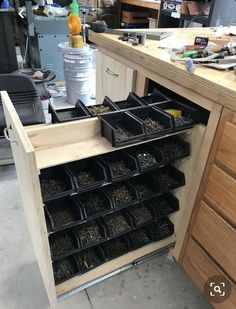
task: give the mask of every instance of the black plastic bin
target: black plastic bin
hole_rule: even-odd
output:
[[[162,153],[164,161],[164,164],[167,164],[173,162],[178,159],[185,158],[183,157],[189,156],[190,152],[190,148],[189,144],[182,139],[178,137],[170,137],[168,138],[163,139],[153,142],[151,145],[156,149]]]
[[[170,165],[168,166],[166,166],[158,170],[151,173],[152,177],[159,181],[160,184],[162,189],[162,193],[178,188],[185,185],[185,177],[184,173],[180,171],[174,167]]]
[[[97,220],[95,221],[90,221],[83,224],[77,225],[79,226],[74,227],[74,233],[76,237],[81,249],[85,249],[95,245],[99,244],[107,239],[107,233],[106,228],[101,221]]]
[[[106,138],[112,145],[113,147],[126,145],[134,143],[143,139],[146,137],[143,122],[139,121],[134,117],[132,115],[125,112],[115,112],[112,113],[100,115],[101,123],[101,130],[102,136]]]
[[[127,237],[130,241],[131,245],[133,249],[137,249],[144,246],[152,242],[151,241],[146,233],[144,228],[140,228],[138,229],[133,231],[127,234]]]
[[[103,251],[100,247],[101,246],[95,246],[95,247],[87,249],[81,252],[79,252],[74,255],[73,254],[73,258],[78,270],[78,273],[76,274],[81,274],[86,272],[100,265],[105,262],[106,257]]]
[[[53,199],[68,195],[74,192],[75,192],[75,188],[74,183],[72,178],[64,168],[65,167],[59,166],[55,166],[57,167],[46,168],[48,169],[42,169],[39,177],[40,181],[42,196],[44,201],[52,200]]]
[[[145,144],[143,145],[136,146],[134,147],[128,148],[128,149],[124,151],[135,158],[138,165],[139,171],[141,173],[153,170],[163,165],[164,164],[164,160],[163,153],[157,149],[149,145]]]
[[[134,188],[136,188],[140,200],[146,200],[157,196],[161,194],[162,190],[160,183],[149,174],[144,174],[146,175],[141,175],[133,178],[128,181]]]
[[[135,94],[130,92],[126,100],[124,100],[113,102],[113,103],[119,111],[120,110],[125,110],[132,109],[138,107],[145,105],[144,104],[140,98]]]
[[[108,232],[108,237],[111,238],[116,237],[122,235],[127,232],[132,228],[133,228],[133,221],[129,214],[124,212],[115,212],[117,213],[107,215],[101,219]]]
[[[74,250],[78,249],[78,243],[74,233],[73,234],[73,230],[69,229],[68,230],[55,233],[49,236],[49,240],[50,248],[53,260],[63,257],[69,254],[73,253]]]
[[[73,256],[69,256],[69,257],[64,258],[57,261],[53,262],[53,267],[54,277],[56,285],[64,281],[69,279],[74,276],[78,273],[78,268],[74,259]]]
[[[107,257],[107,260],[111,260],[127,253],[130,251],[131,251],[131,245],[129,240],[127,236],[126,238],[126,235],[124,235],[108,241],[101,245],[101,246]]]
[[[109,154],[104,155],[99,158],[102,162],[107,168],[109,179],[112,181],[122,180],[128,178],[137,173],[138,173],[138,169],[136,159],[126,153],[122,151],[117,151]]]
[[[159,218],[159,219],[169,215],[179,210],[179,202],[177,198],[170,193],[167,193],[163,195],[156,198],[154,198],[148,201],[149,204],[152,205],[156,213],[156,217]]]
[[[193,125],[199,123],[199,111],[197,107],[195,108],[192,106],[190,106],[181,102],[173,101],[169,101],[171,102],[159,103],[153,106],[154,108],[165,111],[166,113],[167,114],[171,116],[173,123],[175,132],[176,131],[191,128]],[[183,116],[179,117],[175,117],[167,112],[168,108],[169,109],[181,110]]]
[[[173,125],[173,121],[171,116],[161,110],[150,107],[143,107],[141,108],[136,108],[129,111],[129,113],[136,117],[139,120],[144,124],[145,131],[148,138],[153,138],[157,136],[159,136],[170,133],[174,130]]]
[[[77,200],[83,209],[84,214],[86,219],[94,219],[111,211],[113,207],[113,205],[110,197],[105,193],[103,189],[96,189],[91,191],[79,194],[75,196],[75,200]]]
[[[65,165],[65,167],[70,175],[73,177],[76,187],[77,192],[80,192],[99,187],[104,184],[107,183],[107,177],[105,167],[101,164],[95,159],[91,158],[87,159],[86,159],[69,163]]]
[[[52,123],[59,123],[77,120],[88,118],[92,117],[91,116],[80,102],[82,101],[80,101],[75,104],[75,107],[71,107],[63,109],[54,109],[54,108],[50,103],[49,106],[48,111],[51,115],[52,119]]]
[[[93,117],[97,116],[101,114],[104,114],[116,111],[118,110],[117,108],[110,99],[109,99],[106,95],[102,104],[97,104],[89,106],[86,106],[82,103],[84,107],[91,116]],[[100,108],[104,108],[104,111],[101,111],[101,112],[96,109]]]
[[[108,186],[104,189],[107,194],[108,194],[112,201],[113,205],[114,208],[118,208],[120,209],[136,203],[138,202],[138,195],[136,190],[130,183],[126,181],[121,181],[123,182],[116,183]]]
[[[82,210],[76,202],[74,196],[67,196],[69,197],[65,197],[46,202],[44,207],[46,215],[46,217],[48,220],[50,224],[51,231],[58,231],[72,226],[80,222],[84,221],[84,215]]]
[[[144,103],[144,104],[149,105],[149,106],[157,103],[169,101],[171,99],[169,98],[161,92],[155,88],[154,88],[151,94],[150,95],[144,96],[140,98]]]
[[[154,241],[158,241],[163,239],[173,234],[174,234],[174,224],[170,221],[168,217],[165,217],[144,228],[146,233],[151,240]]]
[[[127,211],[132,219],[133,221],[134,227],[140,227],[147,224],[152,222],[155,218],[155,212],[152,206],[144,203],[141,203],[139,204],[129,208]]]

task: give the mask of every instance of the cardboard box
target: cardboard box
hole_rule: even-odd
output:
[[[183,0],[181,6],[180,10],[180,14],[190,15],[189,14],[188,5],[188,1],[185,1]]]
[[[149,22],[149,28],[157,28],[158,26],[158,20],[153,18],[148,18]]]
[[[136,24],[147,24],[148,22],[149,13],[147,12],[137,12],[133,11],[133,12],[126,11],[122,11],[122,21],[123,23]]]
[[[192,17],[192,15],[197,15],[201,13],[202,10],[199,2],[193,1],[189,1],[187,2],[189,13]]]

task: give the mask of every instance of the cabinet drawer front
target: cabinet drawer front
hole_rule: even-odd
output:
[[[204,203],[202,201],[199,211],[197,215],[192,234],[195,238],[209,254],[224,270],[236,283],[236,230],[232,227],[211,209]]]
[[[230,122],[226,122],[225,126],[219,147],[216,157],[217,161],[223,164],[228,168],[235,172],[236,172],[236,125]]]
[[[183,268],[203,293],[205,282],[211,277],[219,275],[225,277],[223,273],[219,270],[215,264],[197,244],[192,238],[190,238],[183,261]],[[214,304],[215,308],[220,309],[232,309],[236,308],[236,290],[232,285],[232,289],[230,298],[224,302],[219,304]],[[226,280],[228,279],[226,276]]]
[[[230,176],[222,170],[215,165],[214,164],[210,172],[204,196],[210,203],[212,207],[224,217],[236,228],[236,180]]]

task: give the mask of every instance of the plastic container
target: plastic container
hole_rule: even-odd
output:
[[[122,212],[115,212],[117,213],[107,215],[101,219],[108,232],[108,236],[109,238],[113,238],[124,234],[128,232],[129,230],[133,228],[133,223],[132,219],[129,215],[128,213]]]
[[[135,158],[134,158],[126,153],[121,151],[117,151],[109,154],[104,155],[99,158],[103,164],[107,167],[108,174],[111,181],[123,180],[132,176],[138,173],[138,169],[137,164]]]
[[[49,242],[52,256],[53,260],[59,259],[67,255],[71,254],[74,250],[78,249],[78,243],[76,238],[72,230],[68,230],[55,233],[49,236]]]
[[[124,181],[105,187],[105,191],[110,198],[111,198],[113,205],[114,208],[118,208],[121,209],[130,205],[134,204],[138,202],[138,195],[136,189],[129,183],[125,181]],[[125,201],[126,198],[126,201],[119,202],[118,201],[119,196],[122,196]],[[121,197],[120,201],[123,199]],[[123,195],[122,194],[122,192],[124,192]],[[129,199],[129,197],[131,198],[133,199]]]
[[[162,152],[149,145],[145,144],[146,145],[141,145],[129,148],[130,149],[125,150],[125,152],[132,156],[134,159],[135,157],[138,167],[140,173],[146,172],[158,168],[164,164],[164,160]]]
[[[113,206],[112,202],[109,196],[105,193],[103,189],[96,189],[94,190],[76,195],[75,198],[79,203],[80,207],[82,207],[86,220],[90,219],[94,219],[112,211]]]
[[[65,167],[70,175],[73,177],[76,187],[77,192],[81,192],[99,187],[104,184],[107,183],[107,177],[105,167],[96,160],[92,158],[88,158],[90,159],[86,159],[66,164]]]
[[[174,234],[174,224],[170,221],[168,217],[165,217],[144,228],[146,233],[151,241],[158,241],[165,238],[170,236],[170,235]]]
[[[50,104],[49,103],[49,108],[48,110],[51,115],[52,119],[52,123],[58,123],[77,120],[88,118],[92,117],[91,116],[86,110],[83,105],[78,102],[77,102],[75,106],[70,108],[55,110],[54,107]]]
[[[168,166],[166,166],[158,170],[151,173],[151,176],[159,182],[161,186],[162,192],[163,193],[167,192],[174,189],[178,188],[185,185],[185,177],[184,173],[180,171],[174,167],[170,165]]]
[[[71,194],[71,193],[75,192],[75,187],[72,178],[62,166],[56,166],[58,167],[53,167],[41,170],[41,175],[39,176],[40,180],[41,189],[43,200],[46,201],[50,200]],[[50,187],[52,189],[47,189]]]
[[[140,98],[144,103],[145,105],[149,105],[149,106],[157,103],[169,101],[171,100],[165,95],[161,92],[155,88],[154,88],[151,94],[146,96],[144,96]]]
[[[108,238],[106,228],[101,221],[97,220],[98,221],[90,221],[75,227],[74,229],[74,233],[76,237],[79,244],[80,249],[83,250],[95,245],[97,245],[103,242]],[[93,240],[92,236],[93,237],[95,238]]]
[[[156,198],[154,198],[148,201],[148,202],[151,206],[152,204],[154,211],[155,209],[156,217],[160,219],[173,213],[179,210],[179,202],[177,198],[170,193],[168,193]]]
[[[193,126],[194,124],[199,123],[199,114],[198,109],[191,106],[189,106],[181,102],[173,101],[169,101],[171,102],[159,103],[153,106],[154,108],[165,111],[166,110],[170,109],[179,110],[182,112],[182,117],[173,117],[175,116],[169,114],[171,117],[173,122],[174,130],[177,131],[189,128]],[[166,114],[168,114],[167,111]]]
[[[137,141],[139,141],[145,138],[144,126],[142,122],[137,120],[136,118],[129,114],[124,112],[115,112],[112,113],[100,115],[101,123],[101,130],[102,136],[106,138],[112,145],[113,147],[126,145],[131,144]],[[118,133],[120,132],[124,132],[125,129],[125,133]]]
[[[69,256],[69,257],[61,259],[57,261],[53,262],[53,267],[54,277],[56,285],[60,283],[69,279],[74,276],[78,273],[78,268],[74,259],[73,256]]]
[[[170,137],[168,138],[159,140],[152,143],[151,145],[156,149],[162,153],[164,162],[162,163],[167,164],[173,162],[176,160],[189,156],[190,152],[190,148],[189,144],[180,138],[176,137]]]
[[[161,194],[162,190],[161,184],[149,174],[144,174],[146,175],[141,175],[132,179],[131,178],[128,182],[137,190],[139,198],[142,201],[155,197]]]
[[[115,111],[117,111],[117,109],[112,102],[106,95],[102,104],[97,104],[88,106],[84,106],[87,110],[88,113],[93,117],[97,116],[101,114],[104,114],[109,113]],[[94,109],[94,107],[98,107],[101,106],[109,109],[108,111],[104,112],[96,112]]]
[[[144,107],[140,108],[132,109],[132,110],[128,112],[139,119],[144,125],[145,130],[147,138],[154,138],[154,137],[169,133],[173,131],[173,124],[172,117],[166,113],[151,107]]]
[[[134,227],[137,228],[152,222],[155,217],[155,213],[152,206],[147,204],[141,203],[137,205],[132,207],[129,207],[128,212],[133,221]]]
[[[131,247],[130,242],[127,236],[125,235],[119,237],[106,242],[102,245],[101,246],[106,255],[107,259],[107,260],[111,260],[125,254],[131,250]]]
[[[78,206],[75,200],[74,196],[67,196],[69,197],[65,197],[53,200],[50,201],[45,203],[45,205],[44,209],[50,225],[51,231],[58,231],[75,225],[84,220],[84,217],[82,209]],[[62,219],[59,218],[61,217]]]
[[[119,111],[120,110],[127,110],[132,109],[134,108],[143,106],[144,104],[137,95],[133,93],[129,93],[129,94],[126,100],[124,100],[113,102],[113,103]]]
[[[149,244],[151,241],[146,233],[144,228],[140,228],[127,234],[127,238],[130,240],[132,248],[135,249],[137,249],[144,246]]]

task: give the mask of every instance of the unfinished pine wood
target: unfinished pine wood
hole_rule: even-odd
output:
[[[132,46],[126,42],[119,41],[117,35],[107,34],[99,34],[89,31],[89,39],[97,45],[106,49],[125,58],[131,63],[137,65],[141,65],[143,69],[154,73],[188,89],[192,90],[196,93],[201,95],[231,109],[236,110],[236,106],[235,101],[236,97],[235,86],[235,77],[233,71],[217,71],[213,69],[198,66],[193,76],[186,71],[184,64],[177,62],[175,63],[170,60],[170,56],[168,52],[162,49],[158,49],[159,45],[165,43],[171,45],[176,41],[180,39],[185,40],[186,44],[193,44],[195,36],[205,36],[214,35],[213,31],[209,28],[178,29],[162,29],[162,31],[172,31],[173,35],[159,42],[152,40],[147,40],[147,47],[137,46]],[[156,31],[160,31],[158,28]]]
[[[102,54],[98,51],[96,54],[96,95],[97,103],[102,103],[105,96],[108,96],[111,100],[116,101],[122,100],[127,98],[128,94],[133,91],[136,71],[131,68],[121,63],[106,55]]]
[[[21,194],[28,227],[40,269],[52,309],[57,308],[55,285],[51,263],[51,259],[46,226],[40,189],[39,178],[38,176],[39,172],[36,163],[34,149],[24,129],[12,103],[7,93],[3,91],[1,94],[2,102],[7,125],[9,129],[10,138],[16,141],[11,143],[13,155],[17,173],[18,180],[20,187]]]
[[[158,10],[159,12],[161,4],[156,1],[146,0],[147,1],[138,0],[140,1],[136,0],[121,0],[121,3],[128,4],[140,7],[148,8],[156,10]]]
[[[63,294],[74,289],[79,286],[83,285],[95,279],[110,273],[111,272],[129,264],[142,257],[162,248],[170,245],[174,243],[175,239],[174,235],[157,242],[152,243],[141,248],[130,252],[108,262],[82,275],[78,275],[56,286],[57,294],[58,296]]]
[[[236,159],[235,161],[236,155],[236,125],[232,123],[227,121],[225,125],[224,131],[219,148],[219,149],[216,156],[216,161],[224,165],[231,170],[236,173]]]
[[[230,278],[228,278],[222,270],[218,268],[218,267],[210,258],[197,244],[191,237],[186,248],[186,253],[183,260],[183,265],[182,263],[184,269],[190,277],[196,284],[203,293],[203,291],[205,282],[211,277],[219,275],[223,277],[230,282]],[[230,298],[224,302],[219,304],[211,304],[217,309],[236,309],[236,289],[232,284],[232,290]]]
[[[204,197],[211,206],[214,209],[228,221],[236,228],[236,179],[232,177],[215,165],[214,164],[210,172],[204,195]]]
[[[235,283],[236,281],[236,230],[225,221],[216,213],[209,207],[203,202],[202,202],[193,228],[192,235],[205,249],[209,254],[222,268]]]

